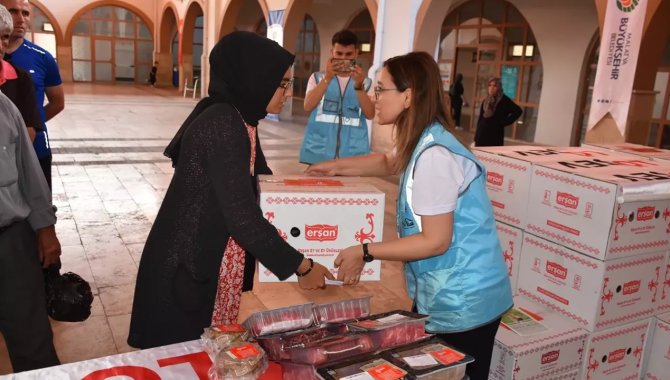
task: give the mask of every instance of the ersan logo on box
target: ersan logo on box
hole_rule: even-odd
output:
[[[314,225],[305,225],[305,236],[306,240],[315,241],[333,241],[337,239],[338,235],[338,225],[333,225],[318,224]]]
[[[607,363],[614,363],[620,361],[624,359],[626,354],[626,349],[621,349],[609,352]]]
[[[636,293],[640,290],[641,282],[640,280],[636,280],[625,283],[623,287],[623,293],[624,295],[628,295]]]
[[[557,203],[565,207],[576,209],[578,206],[579,202],[579,198],[568,193],[562,192],[557,192],[556,199]]]
[[[502,174],[494,172],[487,172],[487,182],[493,185],[498,186],[502,186],[504,181],[504,177]]]
[[[642,207],[638,208],[637,213],[637,220],[640,221],[644,221],[651,220],[654,218],[655,212],[655,207],[651,206],[645,206],[647,207]]]
[[[567,279],[567,268],[557,263],[551,261],[547,261],[545,266],[546,270],[547,273],[552,275],[563,280]]]
[[[546,353],[542,355],[541,360],[541,364],[548,364],[554,362],[558,360],[560,355],[560,350],[554,350],[556,351],[551,351]]]

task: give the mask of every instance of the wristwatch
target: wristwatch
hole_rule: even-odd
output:
[[[368,263],[373,261],[375,259],[374,256],[369,253],[368,248],[368,243],[365,243],[362,245],[363,249],[363,260]]]

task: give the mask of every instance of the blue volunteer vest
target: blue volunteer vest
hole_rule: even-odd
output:
[[[449,249],[441,255],[405,263],[405,269],[408,291],[419,312],[430,315],[426,327],[427,331],[435,333],[466,331],[479,327],[496,319],[513,305],[511,286],[498,237],[492,210],[485,186],[485,169],[472,154],[437,122],[424,131],[401,178],[397,208],[397,227],[400,238],[421,232],[421,219],[413,211],[408,199],[412,199],[413,175],[416,160],[425,149],[435,145],[440,145],[446,148],[453,154],[462,156],[474,162],[480,168],[480,174],[458,198],[454,215],[453,237]]]
[[[300,163],[312,164],[340,157],[346,157],[362,155],[370,153],[368,133],[366,118],[361,109],[354,89],[352,80],[348,80],[344,93],[341,93],[338,78],[334,78],[330,82],[324,95],[315,109],[311,111],[300,152]],[[315,78],[317,85],[323,78],[323,73],[317,71]],[[371,82],[367,77],[364,82],[365,92],[369,90]]]

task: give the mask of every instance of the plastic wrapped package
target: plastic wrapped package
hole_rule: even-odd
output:
[[[286,361],[283,361],[279,363],[282,367],[283,375],[283,380],[319,380],[319,377],[317,377],[316,370],[312,365],[294,363]]]
[[[254,337],[294,330],[304,329],[314,325],[313,303],[305,304],[269,310],[255,313],[246,319],[243,324]]]
[[[270,360],[289,360],[289,355],[288,350],[292,348],[299,348],[311,343],[323,342],[334,339],[347,333],[349,327],[345,325],[330,325],[328,326],[313,328],[257,337],[257,341],[267,353]]]
[[[370,315],[370,300],[371,296],[362,297],[325,304],[319,304],[314,307],[315,318],[318,324],[335,323],[359,319]]]
[[[435,337],[427,340],[407,345],[391,350],[385,352],[384,357],[394,364],[406,370],[418,379],[427,380],[460,380],[464,378],[467,364],[475,361],[472,357],[460,352],[453,348],[446,345],[441,339]]]
[[[413,380],[415,377],[402,368],[396,365],[379,355],[370,355],[347,361],[341,361],[334,364],[321,367],[317,369],[317,373],[325,380],[362,379],[377,379],[400,380]]]
[[[348,334],[332,340],[310,343],[300,348],[292,348],[287,350],[290,361],[297,363],[314,365],[316,367],[330,363],[375,351],[377,347],[371,338],[366,334]]]
[[[374,343],[378,348],[383,349],[389,348],[417,341],[431,336],[425,333],[425,321],[428,317],[427,315],[419,314],[401,310],[397,310],[367,317],[350,324],[353,329],[363,330],[368,331]]]
[[[209,355],[212,360],[214,360],[217,353],[236,343],[244,342],[247,338],[248,334],[246,330],[242,325],[236,324],[232,325],[224,325],[212,326],[204,329],[204,332],[201,336],[201,341],[205,350]]]
[[[267,356],[260,346],[254,343],[242,342],[230,346],[225,349],[218,352],[214,358],[212,366],[208,372],[210,380],[230,380],[234,379],[243,380],[255,380],[268,368],[268,361]]]

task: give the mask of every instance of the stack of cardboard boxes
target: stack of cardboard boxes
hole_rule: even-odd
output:
[[[523,347],[539,352],[554,353],[541,356],[540,367],[520,363],[507,371],[493,361],[490,378],[565,378],[575,369],[548,359],[576,350],[580,353],[578,361],[571,364],[581,369],[579,376],[584,379],[619,378],[637,378],[641,374],[651,318],[666,309],[670,301],[663,293],[668,275],[668,250],[670,246],[670,164],[598,147],[568,148],[514,146],[476,149],[475,153],[487,169],[488,192],[498,221],[502,247],[512,273],[518,304],[521,296],[545,308],[537,315],[553,313],[562,318],[560,323],[552,319],[545,333],[522,337]],[[523,354],[516,333],[500,328],[496,351],[506,348],[520,358]],[[575,327],[587,330],[584,345],[580,347],[569,332]],[[558,351],[556,339],[574,342]]]

